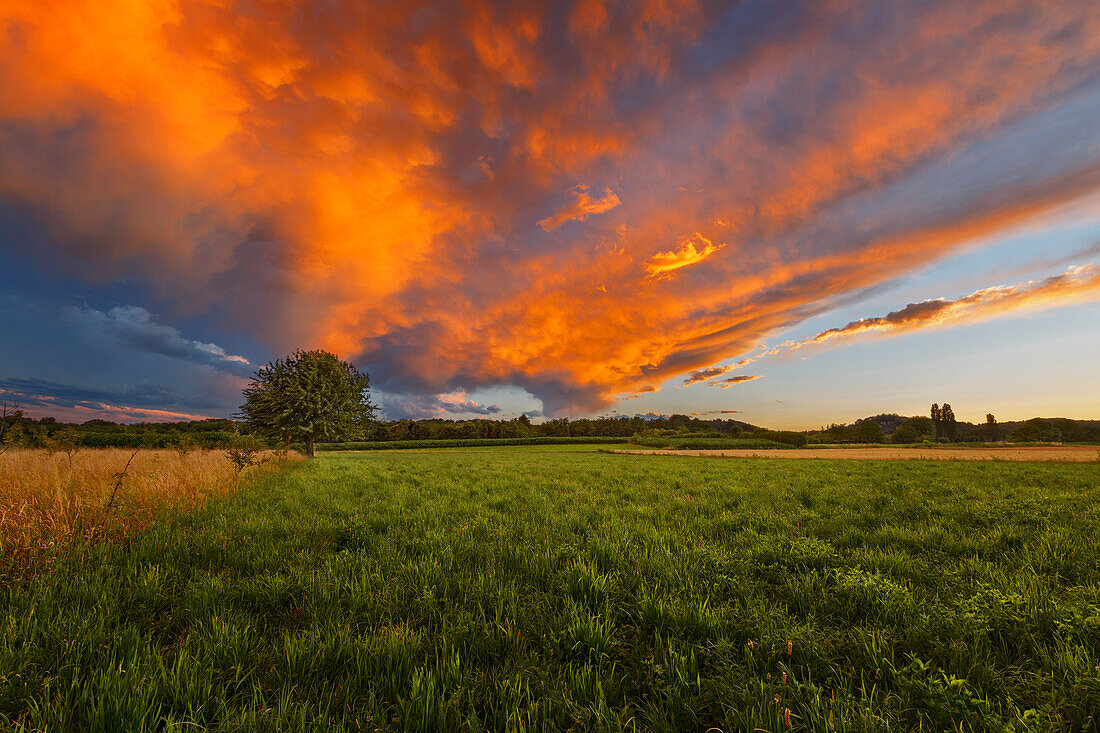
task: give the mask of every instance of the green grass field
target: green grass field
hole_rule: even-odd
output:
[[[562,447],[331,454],[294,466],[235,497],[174,518],[126,544],[90,547],[57,558],[26,584],[0,589],[0,726],[52,731],[197,730],[372,730],[776,731],[791,730],[1074,731],[1100,729],[1100,464],[1076,464],[700,459],[606,454]]]

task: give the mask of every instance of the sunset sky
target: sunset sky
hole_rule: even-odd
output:
[[[231,414],[253,369],[296,348],[327,348],[368,371],[385,417],[716,413],[776,428],[807,428],[883,412],[926,414],[930,403],[949,401],[961,420],[1100,416],[1100,7],[1095,0],[630,2],[373,3],[360,0],[0,0],[0,398],[64,419],[156,420]]]

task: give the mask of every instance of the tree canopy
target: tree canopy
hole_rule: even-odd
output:
[[[322,350],[298,351],[283,359],[274,361],[257,371],[253,381],[243,391],[245,402],[241,407],[241,415],[260,434],[288,443],[302,441],[309,455],[314,455],[314,443],[319,440],[341,440],[360,433],[372,419],[375,408],[369,397],[369,376],[356,368],[352,363],[339,360],[335,355]]]

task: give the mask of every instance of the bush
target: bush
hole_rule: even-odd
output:
[[[881,443],[885,442],[885,434],[883,429],[879,422],[871,418],[867,418],[856,421],[855,426],[858,441],[865,443]]]
[[[249,467],[260,463],[259,454],[265,447],[261,441],[251,436],[241,436],[226,451],[226,457],[234,466],[238,473]]]
[[[895,444],[907,444],[916,443],[920,437],[915,427],[907,424],[903,424],[894,431],[890,437],[890,441]]]

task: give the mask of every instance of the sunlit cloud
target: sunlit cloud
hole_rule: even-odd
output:
[[[914,330],[970,324],[1019,312],[1045,309],[1080,302],[1100,299],[1100,267],[1094,264],[1070,267],[1066,272],[1043,279],[1010,286],[996,286],[982,289],[954,300],[936,299],[909,304],[903,308],[880,317],[866,318],[854,321],[842,327],[827,329],[808,339],[792,344],[791,349],[862,335],[887,336]]]
[[[464,390],[457,390],[450,393],[431,395],[385,395],[382,399],[382,411],[387,419],[433,419],[446,418],[455,419],[463,417],[468,418],[472,416],[495,416],[503,411],[499,404],[483,404],[470,399]]]
[[[724,245],[720,244],[716,245],[699,233],[695,233],[692,237],[682,239],[679,248],[675,250],[660,252],[652,256],[646,264],[645,268],[649,276],[659,276],[666,275],[674,271],[697,263],[716,252]]]
[[[685,386],[709,380],[751,363],[752,359],[746,357],[731,365],[721,366],[714,366],[693,371],[682,381]]]
[[[439,395],[514,384],[540,399],[546,416],[599,412],[624,395],[650,394],[668,380],[716,365],[859,293],[1100,190],[1100,4],[1087,0],[1038,5],[1028,0],[960,0],[872,5],[805,3],[779,15],[753,12],[751,6],[658,0],[623,7],[605,3],[397,4],[159,0],[10,0],[0,12],[0,203],[26,218],[45,241],[35,249],[0,236],[4,253],[120,294],[143,313],[85,312],[91,324],[130,344],[241,375],[248,366],[226,348],[189,339],[151,315],[196,316],[275,355],[297,348],[326,347],[370,370],[373,386],[450,415]]]
[[[706,381],[710,379],[724,374],[732,369],[732,367],[726,366],[715,366],[693,371],[684,379],[683,384],[688,385]]]
[[[606,188],[601,196],[594,198],[590,195],[588,186],[581,184],[572,189],[573,201],[558,210],[550,216],[537,222],[546,231],[550,231],[559,227],[568,221],[583,221],[590,215],[603,213],[617,207],[620,202],[618,196]]]
[[[709,382],[708,384],[724,389],[738,385],[747,382],[758,379],[763,375],[739,375]]]
[[[670,415],[652,411],[648,411],[644,413],[635,413],[633,417],[649,421],[661,419],[670,417]]]
[[[1100,299],[1100,266],[1091,263],[1086,265],[1072,266],[1063,273],[1024,283],[983,288],[956,299],[937,298],[913,303],[883,316],[859,319],[841,327],[826,329],[807,339],[785,341],[774,346],[760,345],[752,355],[738,362],[737,367],[771,356],[784,356],[804,348],[862,337],[888,337],[918,330],[962,326],[1020,313],[1032,312]],[[731,369],[724,366],[692,372],[684,383],[703,381],[694,377],[708,372],[717,377]],[[754,378],[733,377],[728,380],[716,380],[708,383],[719,387],[728,381],[734,384]]]

